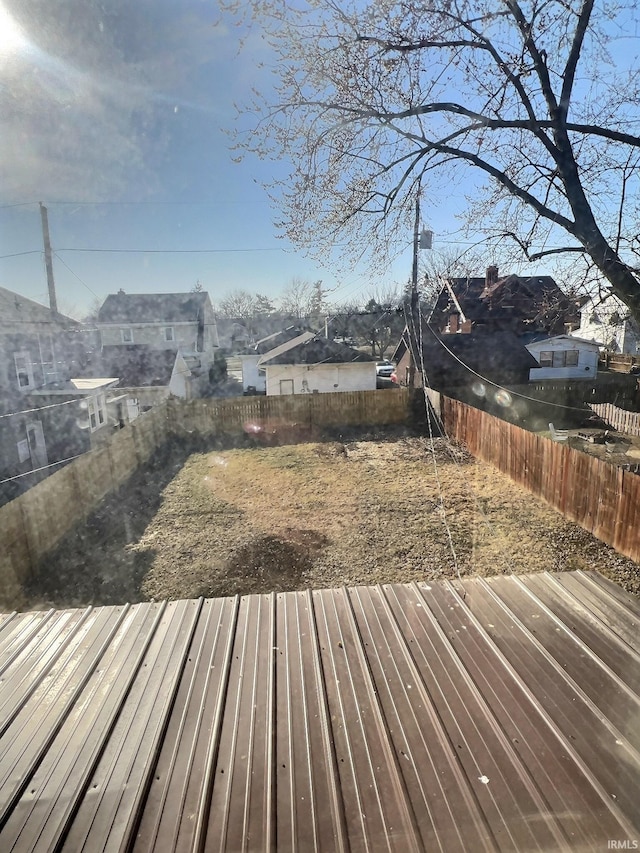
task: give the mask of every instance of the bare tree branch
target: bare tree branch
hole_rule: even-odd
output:
[[[257,132],[246,137],[245,147],[261,156],[291,163],[290,175],[271,184],[272,196],[282,208],[281,230],[295,243],[334,254],[338,237],[354,259],[369,251],[375,260],[405,244],[411,221],[412,197],[419,182],[434,195],[447,191],[448,181],[476,173],[486,179],[469,205],[468,218],[476,229],[495,234],[511,232],[524,257],[538,261],[549,256],[582,254],[640,319],[640,285],[634,255],[640,252],[640,173],[633,166],[640,147],[640,70],[628,58],[618,73],[606,50],[615,26],[625,27],[634,4],[629,0],[600,5],[591,0],[456,0],[446,3],[441,0],[303,0],[285,9],[277,0],[247,0],[273,51],[277,85],[267,100],[274,106],[264,111],[264,101],[251,106],[259,116]]]

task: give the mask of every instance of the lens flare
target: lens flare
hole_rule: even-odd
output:
[[[512,405],[512,397],[510,393],[503,389],[501,389],[496,392],[495,397],[495,402],[502,407],[506,408]]]
[[[0,59],[9,59],[26,48],[29,44],[21,28],[4,7],[0,3]]]

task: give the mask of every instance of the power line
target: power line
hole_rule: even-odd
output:
[[[54,250],[54,255],[60,263],[62,263],[67,269],[95,298],[99,300],[100,298],[84,281],[80,276],[76,274],[60,256]]]
[[[460,481],[464,484],[486,529],[493,535],[495,531],[495,526],[483,508],[482,504],[466,476],[461,472]],[[424,359],[421,347],[421,368],[426,411],[428,420],[430,411],[434,411],[433,405],[428,397],[425,389],[432,390],[424,363]],[[453,441],[447,432],[439,415],[438,421],[445,440],[449,455],[459,470],[462,466],[455,450]],[[504,546],[500,546],[505,562],[505,566],[510,567],[510,556],[506,551]],[[422,307],[419,306],[421,325],[423,320]],[[429,432],[433,443],[431,424],[429,420]],[[499,538],[494,536],[494,540],[499,542]]]
[[[40,202],[34,201],[30,202],[23,202],[15,203],[0,205],[0,209],[7,209],[19,207],[35,205]]]
[[[285,248],[277,247],[253,248],[191,249],[175,249],[115,248],[81,247],[56,248],[56,254],[61,252],[78,253],[101,253],[124,254],[206,254],[229,253],[253,253],[276,252],[285,252]],[[42,250],[29,250],[22,252],[1,255],[0,259],[4,259],[35,254],[42,254]]]
[[[449,545],[452,555],[454,565],[459,581],[461,581],[461,575],[452,534],[447,518],[443,491],[438,469],[430,410],[431,406],[430,402],[425,394],[426,415],[430,439],[430,446],[434,470],[434,475],[437,483],[441,517],[445,528]],[[413,342],[416,342],[420,351],[420,358],[422,366],[423,386],[424,387],[426,376],[424,369],[424,364],[422,346],[422,334],[419,341],[416,332],[413,311],[410,313],[412,330],[414,334],[409,336],[410,349],[413,350]],[[404,306],[405,321],[407,321],[407,306],[405,301]],[[420,327],[422,327],[422,317],[419,315]],[[412,352],[412,358],[416,354]]]
[[[176,200],[154,201],[131,200],[127,201],[52,201],[46,202],[52,206],[218,206],[234,204],[270,204],[269,199],[248,199],[226,200],[198,200],[180,201]],[[33,204],[30,202],[26,202],[22,204]]]
[[[425,326],[443,348],[468,371],[483,381],[500,390],[503,390],[509,394],[535,403],[548,405],[568,410],[584,412],[585,410],[581,408],[562,404],[529,396],[505,387],[494,381],[489,379],[476,371],[467,364],[454,353],[435,332],[427,322]]]
[[[432,390],[424,363],[424,355],[422,343],[422,331],[426,324],[429,330],[453,357],[472,373],[492,385],[516,396],[520,396],[538,403],[561,406],[547,401],[520,395],[483,377],[467,365],[452,352],[437,336],[433,330],[425,321],[421,306],[419,306],[420,332],[419,336],[412,320],[411,324],[414,335],[408,334],[408,344],[411,356],[415,357],[413,342],[417,341],[419,345],[422,381],[432,452],[434,456],[434,467],[436,462],[433,444],[433,435],[430,418],[430,411],[433,407],[424,389]],[[466,486],[487,529],[492,533],[494,525],[485,512],[476,494],[471,488],[466,477],[461,476],[461,480]],[[459,468],[460,463],[455,454],[451,439],[441,423],[442,430],[445,437],[449,454]],[[450,541],[450,546],[455,554],[451,529],[445,524]],[[510,557],[503,546],[499,546],[508,566]],[[524,453],[515,449],[523,464],[526,460]],[[584,409],[562,406],[562,408],[570,408],[584,413]],[[407,323],[407,329],[409,332],[409,324],[407,318],[405,305],[405,319]],[[461,579],[458,567],[454,557],[454,562],[458,571],[458,578]],[[444,506],[441,491],[442,512],[444,513]],[[436,470],[436,479],[440,487],[439,477]]]
[[[16,257],[37,254],[43,254],[43,250],[29,250],[26,251],[8,254],[0,256],[0,259],[3,259]]]
[[[75,455],[53,463],[48,464],[32,470],[6,479],[0,480],[0,485],[5,484],[30,475],[71,461],[87,455],[93,451],[89,450],[84,453]]]
[[[0,419],[2,419],[14,416],[33,413],[73,403],[78,402],[78,400],[74,398],[74,399],[37,407],[25,410],[1,414],[0,415]]]
[[[68,248],[60,248],[55,251],[60,252],[92,253],[147,254],[201,254],[224,253],[249,253],[272,252],[284,252],[285,250],[279,247],[265,248],[233,248],[213,249],[209,248],[205,249],[176,249],[114,248],[74,247]]]

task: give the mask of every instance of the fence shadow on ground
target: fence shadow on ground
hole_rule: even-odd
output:
[[[174,443],[156,452],[146,464],[135,470],[129,480],[105,498],[84,522],[78,524],[41,563],[25,588],[25,597],[35,606],[82,606],[92,604],[108,605],[142,601],[140,585],[153,559],[153,552],[139,553],[127,547],[138,541],[161,504],[163,490],[179,471],[191,451],[185,444]]]
[[[205,437],[196,435],[171,441],[153,455],[147,463],[134,471],[131,477],[116,490],[105,497],[83,522],[78,523],[42,561],[24,589],[25,606],[29,608],[111,605],[148,600],[140,588],[156,556],[153,549],[140,550],[131,547],[138,543],[161,506],[164,490],[184,466],[187,459],[193,454],[264,446],[262,441],[249,434],[241,436]],[[426,428],[395,426],[395,427],[326,429],[314,432],[314,436],[292,434],[290,430],[269,437],[268,446],[310,442],[329,443],[340,441],[395,440],[403,436],[424,434]],[[239,567],[230,567],[231,574]]]

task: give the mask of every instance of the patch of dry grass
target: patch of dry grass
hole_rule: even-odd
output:
[[[144,597],[159,599],[337,586],[427,580],[466,574],[522,573],[545,570],[596,569],[638,592],[637,565],[622,557],[491,468],[458,450],[453,457],[444,440],[413,438],[336,443],[314,443],[280,447],[234,450],[193,455],[165,489],[159,510],[132,550],[146,555],[151,565],[140,587]]]

